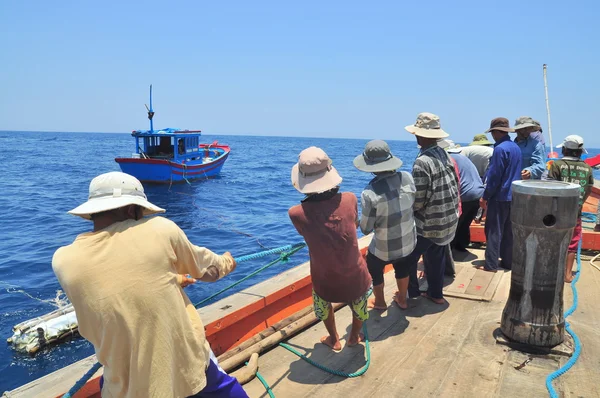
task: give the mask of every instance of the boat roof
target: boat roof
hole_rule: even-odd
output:
[[[136,130],[132,131],[132,136],[139,137],[145,137],[166,136],[188,135],[192,135],[201,136],[201,130],[185,130],[174,128],[163,128],[165,129],[153,130]]]

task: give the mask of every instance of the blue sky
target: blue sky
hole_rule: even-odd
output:
[[[600,136],[597,131],[600,84],[596,69],[600,64],[599,2],[517,1],[437,1],[405,2],[303,1],[164,2],[4,1],[0,3],[0,84],[0,130],[126,132],[148,126],[145,114],[149,83],[154,85],[155,126],[200,129],[209,134],[234,134],[411,139],[402,127],[413,122],[418,112],[427,111],[440,115],[443,127],[457,141],[466,141],[486,129],[493,117],[530,115],[547,125],[541,64],[547,63],[554,144],[567,134],[582,134],[589,145],[600,147]]]

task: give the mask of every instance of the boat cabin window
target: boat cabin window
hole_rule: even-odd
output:
[[[143,147],[141,144],[138,150],[143,156],[162,159],[170,159],[182,155],[198,153],[199,137],[195,136],[189,137],[157,136],[153,136],[149,137],[143,137]],[[175,144],[177,147],[175,150]]]

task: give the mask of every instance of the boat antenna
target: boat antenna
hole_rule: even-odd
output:
[[[152,105],[152,85],[150,85],[150,106],[148,107],[149,106],[145,104],[148,114],[148,118],[150,121],[150,132],[153,133],[153,119],[154,113]]]
[[[558,154],[554,151],[552,135],[551,124],[551,120],[549,104],[548,96],[547,77],[547,65],[543,63],[543,73],[545,93],[545,100],[547,113],[548,125],[548,132],[550,143],[550,152],[548,156],[550,158],[558,158]]]

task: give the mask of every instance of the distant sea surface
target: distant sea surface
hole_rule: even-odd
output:
[[[127,134],[39,132],[0,132],[0,146],[3,154],[0,163],[0,206],[2,213],[0,224],[0,337],[4,340],[12,335],[12,326],[56,309],[47,300],[54,298],[60,287],[52,271],[51,260],[56,249],[73,241],[76,235],[91,230],[92,223],[66,213],[87,199],[89,182],[94,176],[119,169],[113,158],[120,156],[130,156],[134,149],[133,139]],[[359,198],[361,191],[371,178],[370,174],[360,172],[352,166],[352,159],[362,151],[367,140],[205,135],[203,142],[218,141],[231,146],[232,151],[218,178],[175,185],[146,185],[145,190],[150,201],[167,210],[166,216],[178,224],[194,244],[207,247],[219,253],[229,251],[238,256],[301,241],[287,215],[288,208],[298,203],[302,197],[290,184],[290,171],[302,149],[314,145],[323,148],[330,156],[343,178],[342,190],[354,192]],[[9,345],[0,346],[0,392],[13,389],[93,354],[93,346],[81,338],[75,338],[65,343],[42,351],[33,357],[14,352]],[[233,274],[214,284],[199,283],[186,289],[187,295],[195,302],[240,279],[271,259],[241,263]],[[303,249],[287,263],[275,266],[240,285],[228,294],[241,290],[308,260],[307,252]],[[410,171],[418,150],[414,141],[389,141],[392,151],[405,162],[401,170]],[[590,150],[590,155],[598,154],[600,150]]]

